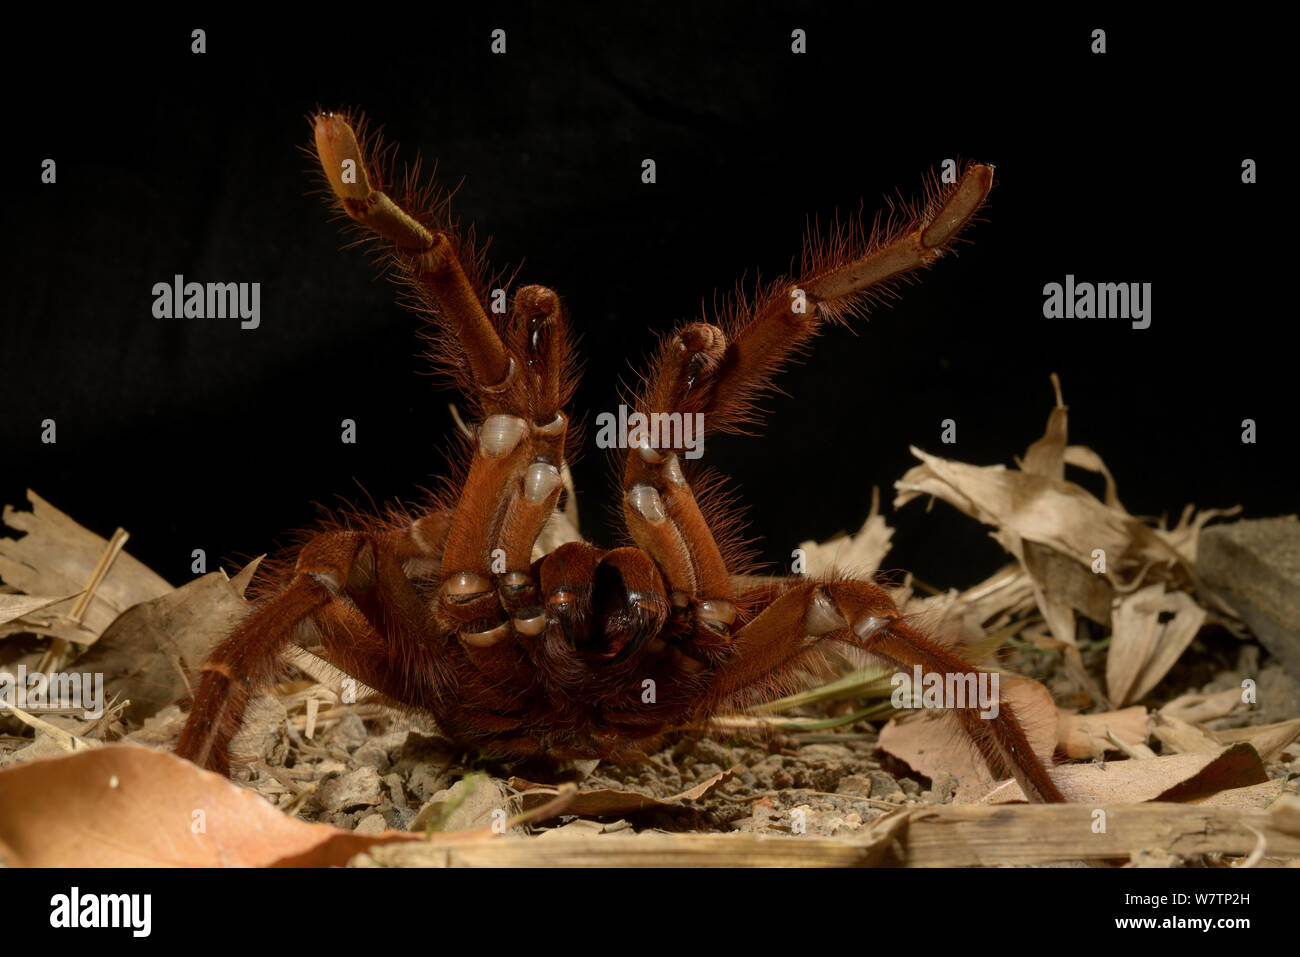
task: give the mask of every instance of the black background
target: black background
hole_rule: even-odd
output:
[[[258,554],[317,517],[315,502],[409,497],[443,467],[450,396],[424,377],[414,319],[394,304],[394,289],[330,221],[304,154],[311,108],[356,105],[382,125],[406,158],[436,159],[445,186],[465,180],[452,210],[493,238],[492,261],[559,290],[583,339],[588,366],[573,411],[587,419],[615,407],[618,378],[643,365],[658,335],[748,277],[782,273],[798,251],[806,217],[877,209],[884,194],[916,194],[923,173],[953,155],[996,164],[998,184],[971,241],[865,322],[823,336],[810,360],[783,378],[762,437],[710,439],[706,460],[734,478],[766,560],[779,564],[800,541],[858,527],[878,484],[885,500],[912,460],[908,445],[978,464],[1009,463],[1040,435],[1053,401],[1049,373],[1062,376],[1073,440],[1102,454],[1130,512],[1151,515],[1242,503],[1251,517],[1296,510],[1292,483],[1282,473],[1296,439],[1291,298],[1283,298],[1290,185],[1274,138],[1292,125],[1265,25],[1136,22],[1105,13],[992,19],[972,7],[881,21],[870,9],[736,4],[679,13],[663,5],[578,9],[430,5],[413,14],[380,7],[279,25],[260,18],[46,19],[12,31],[6,75],[4,314],[0,350],[0,493],[16,505],[28,486],[104,536],[121,524],[133,534],[129,550],[176,584],[189,578],[192,548],[215,560]],[[1002,552],[976,523],[943,506],[886,512],[899,529],[887,566],[910,569],[937,586],[968,585],[993,570]],[[1140,332],[1122,320],[1044,320],[1042,286],[1070,273],[1085,281],[1153,283],[1153,326]],[[181,272],[187,280],[262,283],[262,327],[244,332],[237,321],[154,319],[152,285]],[[576,472],[585,532],[610,542],[608,465],[590,430]],[[940,420],[957,420],[958,445],[940,445]],[[1243,158],[1259,162],[1259,185],[1241,184]],[[358,444],[339,442],[341,419],[358,421]],[[1093,28],[1107,29],[1108,53],[1089,53]],[[57,185],[40,184],[43,158],[57,159]],[[190,53],[192,28],[207,29],[207,54]],[[489,52],[491,30],[507,30],[507,55]],[[1258,421],[1259,444],[1240,443],[1245,417]],[[807,30],[808,53],[792,55],[790,31]],[[39,441],[44,418],[57,420],[57,445]],[[644,157],[656,159],[658,183],[640,182]]]

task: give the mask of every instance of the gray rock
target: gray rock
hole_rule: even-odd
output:
[[[387,751],[377,740],[371,739],[360,745],[353,754],[353,759],[357,764],[370,766],[382,770],[387,768],[389,764],[389,759]]]
[[[416,811],[407,807],[399,807],[390,804],[383,808],[383,815],[388,828],[401,831],[409,830],[409,825],[416,815]]]
[[[783,769],[785,762],[784,756],[779,755],[770,755],[750,768],[759,786],[764,789],[771,789],[775,787],[774,781],[775,775]]]
[[[441,768],[428,764],[420,764],[412,770],[407,781],[407,788],[421,803],[428,800],[448,783],[450,777],[444,773]]]
[[[355,712],[349,711],[342,715],[337,726],[333,729],[331,741],[349,751],[361,745],[368,738],[368,733],[362,720]]]
[[[702,762],[715,764],[726,769],[736,763],[735,756],[732,750],[709,738],[702,738],[695,744],[694,755]]]
[[[407,799],[401,778],[398,774],[394,773],[385,776],[383,780],[395,805],[404,806],[407,804]]]
[[[837,793],[862,797],[871,797],[873,781],[869,775],[859,774],[853,774],[842,777],[838,784]]]
[[[368,834],[378,834],[387,829],[387,823],[383,815],[379,813],[371,813],[360,820],[355,829],[355,833]]]
[[[854,755],[847,747],[841,744],[820,743],[801,746],[798,751],[798,755],[801,760],[808,762],[840,762],[853,759]]]
[[[1300,522],[1291,517],[1241,521],[1203,529],[1199,536],[1197,550],[1197,570],[1203,580],[1235,609],[1263,645],[1293,677],[1300,677]]]
[[[321,784],[318,794],[322,806],[328,811],[348,811],[377,805],[382,801],[381,783],[375,768],[363,767],[327,781]]]
[[[871,796],[890,803],[902,804],[905,799],[904,792],[898,782],[885,771],[869,771],[868,774],[872,781],[872,791]]]
[[[481,773],[458,781],[450,788],[438,792],[423,806],[407,828],[412,831],[422,830],[431,825],[444,832],[458,831],[492,826],[495,819],[505,820],[510,816],[506,806],[511,800],[496,781]],[[504,814],[494,817],[493,811],[503,810]]]

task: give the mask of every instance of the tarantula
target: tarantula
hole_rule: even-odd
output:
[[[668,732],[773,696],[825,662],[836,643],[853,646],[901,669],[971,676],[977,669],[900,614],[884,590],[869,582],[792,577],[755,584],[740,577],[731,521],[719,507],[702,504],[683,467],[680,434],[632,436],[622,471],[622,514],[634,545],[607,550],[572,541],[533,561],[531,551],[562,495],[561,469],[572,442],[566,405],[578,379],[571,333],[558,295],[542,285],[519,287],[508,315],[495,320],[482,259],[411,170],[400,203],[381,189],[381,152],[340,113],[314,116],[314,150],[337,206],[381,244],[418,312],[429,320],[432,357],[463,392],[478,424],[455,479],[417,516],[400,513],[316,535],[206,664],[176,753],[228,775],[228,743],[239,727],[250,696],[273,678],[290,643],[318,645],[327,661],[396,705],[428,712],[454,743],[492,755],[628,758],[652,746]],[[635,403],[640,414],[696,415],[715,433],[755,423],[755,402],[773,377],[825,324],[843,320],[881,294],[885,282],[933,262],[973,217],[992,187],[993,168],[971,163],[955,184],[929,183],[926,200],[868,231],[855,227],[807,242],[800,275],[760,289],[717,324],[691,322],[666,339]],[[1015,777],[1031,800],[1063,800],[1006,700],[988,720],[973,706],[953,711],[994,774]]]

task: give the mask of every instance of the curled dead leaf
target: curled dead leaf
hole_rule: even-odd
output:
[[[37,760],[0,770],[0,858],[9,866],[64,867],[153,867],[336,866],[373,845],[420,839],[407,833],[392,831],[363,835],[289,818],[257,795],[174,755],[132,745],[118,744],[56,758]]]

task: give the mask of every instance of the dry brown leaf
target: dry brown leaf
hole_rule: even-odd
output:
[[[1186,592],[1201,588],[1195,570],[1195,537],[1209,520],[1235,514],[1240,508],[1198,511],[1188,505],[1174,529],[1150,526],[1126,513],[1120,502],[1113,477],[1093,450],[1068,444],[1068,412],[1061,395],[1059,381],[1052,376],[1057,398],[1044,435],[1030,446],[1019,471],[998,466],[978,467],[912,450],[923,463],[909,470],[897,484],[896,508],[921,495],[939,497],[970,516],[997,529],[991,535],[1019,560],[1031,578],[1035,601],[1067,663],[1071,677],[1100,702],[1106,698],[1084,669],[1075,645],[1076,612],[1105,625],[1114,611],[1125,610],[1108,663],[1111,699],[1117,706],[1139,698],[1161,680],[1206,617],[1206,607],[1215,610],[1216,620],[1232,626],[1233,612],[1212,592],[1198,592],[1203,609]],[[1174,614],[1172,622],[1147,622],[1129,594],[1145,581],[1174,585],[1160,611]],[[1101,473],[1106,481],[1105,502],[1064,477],[1066,463]]]
[[[9,866],[62,867],[335,866],[374,845],[420,838],[398,831],[361,835],[287,817],[257,795],[173,755],[132,745],[117,744],[56,758],[37,760],[0,770],[0,857]]]
[[[800,542],[799,547],[804,553],[804,574],[812,578],[837,576],[868,580],[880,569],[882,561],[890,549],[893,532],[879,513],[879,488],[873,488],[871,509],[867,518],[856,534],[838,536],[820,544],[811,540]]]
[[[1049,583],[1039,578],[1035,571],[1044,571],[1049,567],[1042,559],[1031,559],[1030,555],[1057,554],[1045,546],[1023,540],[1015,530],[1001,529],[991,535],[1019,560],[1030,580],[1035,602],[1051,633],[1051,640],[1047,646],[1062,650],[1068,674],[1095,701],[1109,708],[1110,702],[1087,671],[1075,639],[1076,629],[1075,611],[1065,597],[1049,589]],[[1062,558],[1063,562],[1081,567],[1067,558]]]
[[[1224,745],[1199,727],[1174,716],[1157,712],[1152,719],[1152,732],[1162,743],[1165,753],[1219,753]]]
[[[1125,554],[1131,540],[1136,520],[1121,515],[1095,499],[1087,490],[1070,482],[997,466],[981,467],[939,458],[914,447],[910,450],[924,463],[909,470],[895,485],[898,492],[893,505],[897,508],[920,496],[932,495],[947,501],[971,517],[1005,531],[1013,531],[1024,540],[1042,543],[1090,568],[1094,549],[1104,549],[1111,563]]]
[[[1164,584],[1154,584],[1117,599],[1112,614],[1112,641],[1107,659],[1107,685],[1112,699],[1120,705],[1139,699],[1156,686],[1182,654],[1206,619],[1206,612],[1187,592],[1167,591]],[[1160,621],[1166,615],[1171,616],[1167,621]]]
[[[1237,744],[1224,749],[1218,754],[1183,754],[1145,759],[1061,766],[1053,770],[1052,775],[1063,795],[1072,803],[1129,804],[1150,801],[1187,801],[1225,790],[1264,783],[1268,777],[1256,751],[1249,744]],[[1001,784],[982,798],[981,803],[993,804],[1026,800],[1020,786],[1013,780]]]
[[[1286,781],[1280,778],[1254,785],[1226,790],[1202,797],[1189,799],[1184,803],[1204,807],[1221,807],[1242,810],[1262,810],[1268,808],[1282,794]]]
[[[1055,393],[1056,405],[1050,414],[1045,434],[1028,447],[1023,462],[1019,463],[1021,471],[1057,479],[1064,479],[1065,454],[1068,438],[1068,408],[1064,403],[1058,376],[1053,372],[1050,377]]]
[[[231,633],[250,607],[242,596],[260,558],[242,570],[232,581],[221,571],[211,572],[154,600],[135,605],[120,616],[104,632],[94,646],[75,663],[78,671],[103,672],[108,695],[121,695],[131,701],[125,713],[128,719],[137,724],[189,691],[186,676],[198,670],[214,646]]]
[[[960,613],[967,627],[962,633],[974,637],[981,637],[988,632],[1001,627],[1013,619],[1022,617],[1034,608],[1034,584],[1022,566],[1013,564],[1004,567],[984,581],[961,593],[954,604],[954,611]]]
[[[0,594],[0,624],[6,624],[56,604],[77,598],[77,594],[54,597],[13,594]]]
[[[1113,751],[1117,746],[1107,738],[1107,731],[1113,732],[1121,741],[1137,744],[1147,741],[1148,710],[1140,705],[1120,710],[1084,715],[1061,710],[1058,728],[1058,747],[1069,757],[1079,759],[1090,759],[1100,757],[1107,751]]]
[[[81,593],[109,542],[80,525],[28,489],[33,512],[20,511],[6,504],[3,511],[4,522],[12,529],[28,533],[17,539],[0,539],[0,580],[30,595],[77,595]],[[68,633],[55,635],[83,645],[92,641],[122,612],[139,602],[152,600],[172,590],[169,583],[125,552],[121,552],[97,589],[82,619],[84,629],[64,629]],[[64,613],[71,609],[70,598],[68,604],[49,606],[43,611]],[[14,628],[7,626],[0,634],[14,633]],[[38,633],[53,634],[50,630],[41,629]]]
[[[1114,593],[1106,577],[1047,547],[1034,542],[1023,542],[1023,562],[1025,568],[1045,595],[1053,598],[1069,608],[1102,625],[1110,624]]]
[[[1101,474],[1105,482],[1105,489],[1103,501],[1106,506],[1124,514],[1128,514],[1118,497],[1116,482],[1101,458],[1096,452],[1086,446],[1068,446],[1064,453],[1064,463]]]
[[[1191,693],[1182,695],[1167,703],[1159,709],[1160,713],[1172,716],[1193,724],[1211,721],[1223,717],[1244,706],[1242,689],[1230,688],[1223,691],[1210,694]]]
[[[663,799],[637,792],[605,788],[578,791],[564,807],[564,813],[594,816],[617,816],[657,808],[677,807],[688,801],[699,800],[716,787],[730,780],[744,770],[743,766],[736,765],[679,794]],[[554,787],[535,783],[514,776],[507,783],[522,794],[524,809],[530,809],[549,800],[560,792]]]
[[[1279,756],[1300,734],[1300,718],[1278,723],[1210,732],[1213,738],[1221,744],[1230,744],[1244,741],[1250,743],[1259,753],[1262,760],[1269,761]]]

